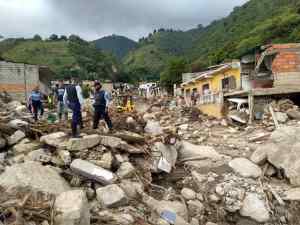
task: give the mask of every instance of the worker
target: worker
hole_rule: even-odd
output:
[[[34,120],[37,121],[38,121],[38,113],[40,110],[40,116],[43,116],[44,111],[42,101],[42,95],[39,89],[39,88],[38,84],[32,91],[30,96],[29,99],[29,105],[31,106],[31,110],[34,116]]]
[[[84,102],[82,94],[82,91],[78,81],[79,80],[73,79],[72,84],[67,87],[64,93],[63,100],[64,104],[69,106],[68,107],[72,110],[73,115],[72,116],[72,121],[71,125],[72,133],[72,137],[79,137],[78,126],[82,126],[82,121],[81,110]]]
[[[64,114],[64,120],[67,121],[68,119],[68,111],[67,107],[64,103],[63,99],[65,91],[65,86],[63,81],[61,80],[60,80],[58,85],[56,89],[56,93],[55,93],[57,104],[57,109],[58,117],[60,122],[62,121],[62,117]]]
[[[108,108],[110,101],[110,97],[109,93],[104,90],[101,90],[102,86],[100,82],[99,81],[95,81],[94,86],[95,90],[94,101],[93,107],[94,105],[94,114],[93,125],[93,129],[97,129],[98,127],[99,121],[100,119],[104,119],[107,124],[108,127],[111,131],[113,126],[110,118],[108,112]]]

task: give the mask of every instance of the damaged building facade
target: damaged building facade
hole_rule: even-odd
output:
[[[247,115],[248,119],[244,118],[241,122],[249,121],[250,123],[255,119],[260,119],[264,109],[264,105],[269,104],[273,99],[289,98],[298,103],[297,97],[300,93],[300,44],[294,43],[292,44],[277,44],[264,46],[254,53],[245,55],[240,61],[239,66],[235,73],[228,71],[228,66],[232,68],[233,63],[217,66],[217,69],[209,70],[201,73],[183,74],[183,78],[182,88],[184,91],[184,95],[188,103],[191,95],[190,90],[196,91],[198,95],[196,103],[203,112],[209,115],[220,118],[228,114],[228,109],[230,104],[234,104],[235,108],[234,113],[238,113],[233,117],[237,117],[239,113]],[[212,102],[213,107],[218,107],[218,111],[211,109],[203,99],[212,99],[210,92],[204,92],[201,86],[196,90],[196,84],[199,79],[211,79],[214,77],[223,77],[216,82],[214,86],[219,88],[217,90],[219,100],[216,102]],[[233,81],[229,81],[223,80],[230,74],[235,74],[235,81],[236,85],[232,85]],[[231,88],[223,88],[226,85]]]
[[[50,85],[51,87],[51,81],[55,75],[48,67],[44,66],[34,65],[4,61],[0,61],[0,92],[6,92],[10,94],[14,99],[19,100],[24,100],[28,98],[29,94],[35,86],[39,85],[40,89],[43,94],[49,94],[51,90]]]

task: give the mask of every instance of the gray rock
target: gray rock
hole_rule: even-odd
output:
[[[190,216],[194,217],[198,216],[199,217],[203,212],[205,208],[203,204],[198,200],[190,200],[187,202],[189,213]]]
[[[25,159],[25,161],[33,161],[42,162],[46,163],[51,161],[52,157],[50,153],[45,151],[44,149],[38,149],[40,150],[35,150],[30,152]]]
[[[101,136],[100,144],[101,144],[107,147],[118,149],[125,151],[132,154],[137,154],[145,152],[141,149],[140,149],[128,144],[128,143],[119,138],[110,136]]]
[[[10,121],[8,124],[9,127],[16,129],[24,128],[29,126],[29,123],[25,121],[18,119],[17,119]]]
[[[57,132],[55,133],[50,133],[52,134],[45,135],[40,138],[40,142],[45,143],[51,146],[56,147],[57,147],[64,141],[67,136],[64,132]]]
[[[181,191],[181,195],[187,200],[194,200],[196,197],[196,192],[191,189],[187,188],[183,188]]]
[[[285,113],[279,112],[275,112],[275,115],[278,121],[278,122],[282,123],[286,123],[288,119],[288,115]]]
[[[240,211],[240,214],[243,216],[248,217],[260,223],[262,223],[267,222],[270,218],[269,212],[267,209],[263,200],[259,199],[258,195],[253,193],[248,193],[245,198],[243,202],[243,206]]]
[[[93,164],[87,161],[79,159],[76,159],[71,163],[70,168],[76,173],[80,174],[80,175],[99,182],[105,184],[109,184],[113,183],[116,179],[115,175],[111,172],[107,170]]]
[[[39,149],[41,146],[41,144],[37,142],[31,141],[28,139],[26,138],[24,139],[17,144],[12,147],[14,148],[12,148],[15,154],[20,154],[22,153],[27,154],[27,153],[32,151],[35,150]]]
[[[2,149],[6,146],[7,142],[6,139],[5,139],[1,137],[0,138],[0,149]]]
[[[260,145],[253,153],[251,156],[250,160],[256,164],[259,165],[263,165],[267,160],[267,153],[277,147],[272,143],[268,143],[266,144]]]
[[[104,153],[101,158],[101,160],[97,160],[97,162],[95,162],[95,164],[103,168],[110,170],[112,165],[113,159],[112,153],[110,151],[105,153]]]
[[[90,216],[89,207],[85,192],[82,190],[73,190],[71,191],[63,192],[56,198],[54,207],[57,212],[60,212],[56,215],[55,220],[55,224],[58,225],[89,225],[90,223]]]
[[[135,220],[132,215],[125,213],[112,212],[105,210],[100,212],[99,211],[98,215],[101,219],[101,223],[102,222],[105,224],[110,224],[127,225],[133,225],[135,224]]]
[[[159,121],[152,120],[148,120],[145,129],[144,127],[145,132],[149,134],[154,136],[159,135],[160,135],[164,132],[163,131],[160,125]]]
[[[70,165],[72,160],[71,157],[70,152],[66,150],[58,150],[58,155],[60,159],[61,159],[65,166],[66,165]]]
[[[130,162],[126,162],[122,163],[116,174],[118,174],[116,175],[122,179],[130,178],[134,175],[135,169],[133,166]]]
[[[18,129],[15,133],[8,138],[8,143],[9,145],[13,145],[17,143],[26,137],[25,133],[19,130]]]
[[[100,135],[94,134],[93,135],[89,135],[85,136],[82,138],[71,138],[68,142],[67,146],[67,150],[72,151],[79,151],[92,148],[96,146],[100,143]]]
[[[120,131],[122,132],[117,132],[115,135],[115,136],[120,138],[126,141],[126,142],[133,143],[131,142],[136,143],[144,143],[145,141],[145,137],[139,134],[133,132],[127,131]]]
[[[244,177],[249,177],[256,178],[262,175],[262,170],[257,165],[253,163],[249,160],[245,158],[236,158],[229,162],[229,166],[237,173]]]
[[[97,200],[102,203],[105,207],[112,208],[123,206],[127,204],[129,202],[125,193],[118,185],[114,184],[104,187],[98,188],[96,191],[97,196]]]
[[[299,120],[300,120],[300,112],[298,110],[294,109],[289,109],[287,112],[288,117],[292,119]]]
[[[67,182],[54,170],[50,168],[43,166],[39,163],[35,162],[26,162],[21,164],[16,164],[10,167],[6,168],[5,172],[0,175],[0,185],[7,188],[16,187],[20,187],[18,186],[24,187],[28,186],[34,189],[45,192],[53,194],[59,194],[66,191],[71,190]]]
[[[300,188],[294,188],[292,189],[291,189],[285,192],[284,195],[285,195],[284,199],[290,201],[300,201]]]
[[[121,180],[123,181],[119,184],[120,186],[128,197],[129,198],[133,199],[137,198],[139,193],[142,193],[144,189],[143,184],[137,182],[133,182],[129,180]]]

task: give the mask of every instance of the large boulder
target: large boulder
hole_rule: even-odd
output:
[[[243,202],[243,205],[240,211],[240,214],[243,216],[248,217],[260,223],[262,223],[267,222],[270,218],[269,212],[265,205],[265,203],[264,201],[260,199],[258,195],[253,193],[248,193],[245,198]]]
[[[109,208],[113,208],[123,206],[127,204],[128,202],[127,196],[126,195],[124,191],[117,185],[116,184],[112,184],[104,187],[99,188],[96,190],[97,196],[97,200],[101,203],[106,207]]]
[[[49,145],[54,147],[58,147],[64,140],[67,136],[64,132],[55,132],[57,133],[53,133],[46,135],[45,135],[40,138],[40,142],[45,143]]]
[[[249,160],[245,158],[236,158],[229,162],[229,166],[237,173],[242,176],[247,178],[249,177],[256,178],[262,175],[262,170],[255,164]]]
[[[94,134],[93,135],[89,135],[85,136],[82,138],[71,138],[68,143],[67,145],[67,149],[70,151],[79,151],[92,148],[98,145],[99,145],[100,141],[100,135]]]
[[[55,202],[54,209],[58,212],[55,218],[55,224],[58,225],[89,225],[90,223],[90,214],[89,207],[87,199],[86,194],[83,190],[73,190],[71,191],[63,192],[56,198]]]
[[[56,195],[66,191],[71,190],[68,184],[53,168],[43,166],[39,163],[35,162],[27,162],[20,164],[16,164],[10,167],[6,168],[5,172],[0,175],[0,186],[7,188],[20,187],[24,187],[28,186],[36,190]]]

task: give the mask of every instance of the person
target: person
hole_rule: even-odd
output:
[[[39,86],[36,86],[32,91],[30,96],[29,99],[29,104],[31,107],[31,112],[32,112],[34,116],[34,120],[37,121],[38,121],[38,113],[40,110],[40,116],[43,116],[44,111],[42,101],[42,95],[39,89]]]
[[[78,126],[82,126],[82,120],[81,109],[83,105],[84,101],[83,99],[81,87],[80,88],[79,83],[77,80],[73,80],[71,85],[67,86],[67,87],[64,93],[63,100],[64,104],[68,106],[72,111],[73,112],[71,125],[72,133],[72,137],[79,137],[78,130]]]
[[[65,91],[65,86],[63,81],[61,80],[58,85],[56,89],[56,93],[55,93],[57,104],[57,110],[59,121],[63,120],[62,119],[63,114],[64,114],[64,118],[66,122],[68,119],[68,113],[66,105],[64,103],[63,99]]]
[[[103,90],[101,90],[102,86],[100,82],[99,81],[95,81],[94,86],[95,87],[94,104],[93,103],[94,109],[93,128],[93,129],[97,129],[99,124],[99,120],[102,119],[104,119],[107,124],[108,127],[111,131],[113,126],[110,118],[108,112],[108,108],[110,100],[110,96],[109,93]]]

